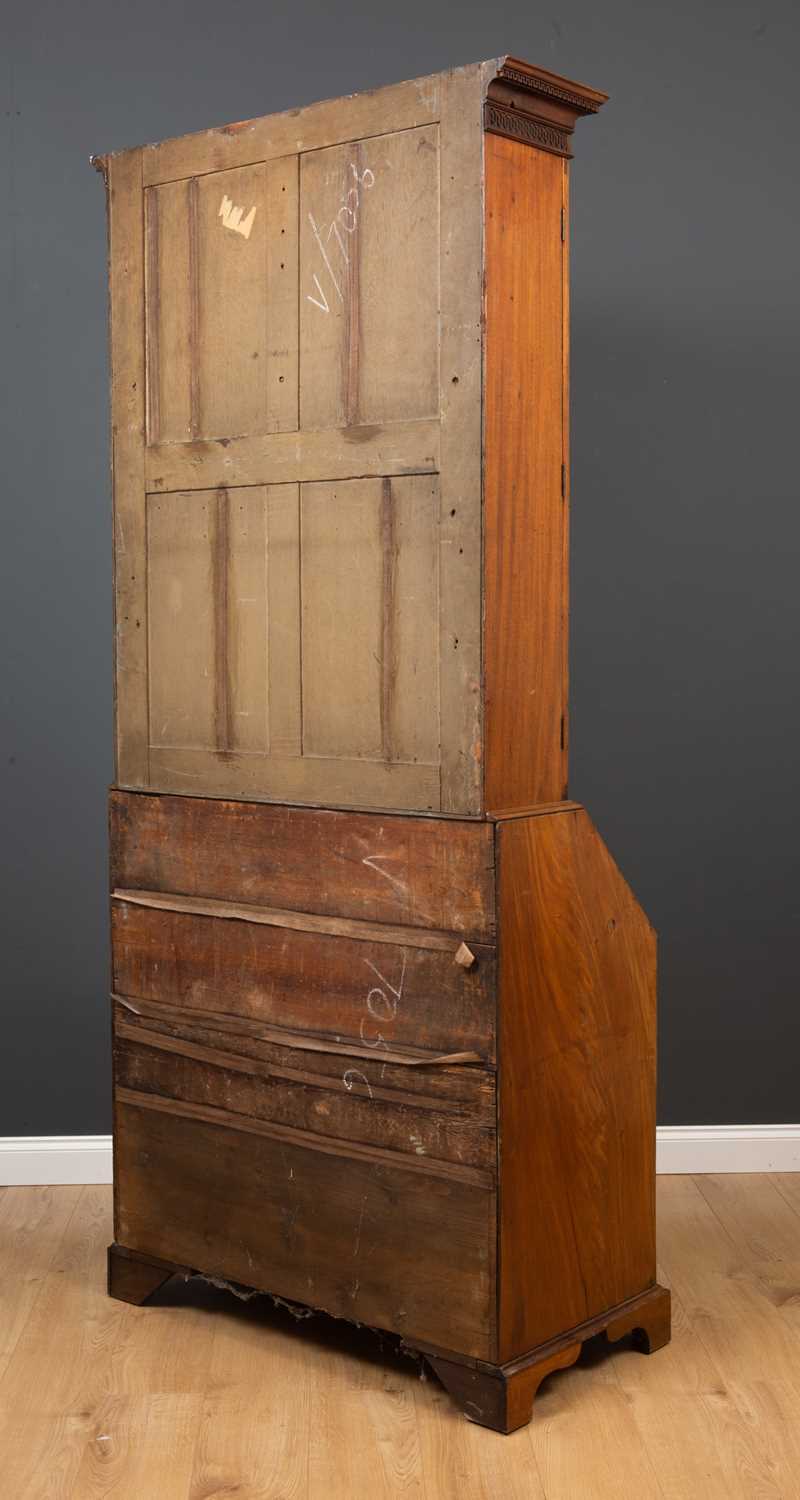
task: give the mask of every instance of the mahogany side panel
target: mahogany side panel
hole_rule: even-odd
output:
[[[499,903],[499,1125],[500,1131],[499,1360],[509,1361],[648,1289],[655,1281],[655,935],[583,808],[498,823]]]
[[[180,893],[366,920],[456,931],[476,941],[494,941],[493,829],[487,824],[449,819],[348,812],[217,799],[112,791],[110,798],[112,888]]]
[[[491,132],[485,136],[486,259],[484,555],[485,807],[490,811],[556,801],[566,795],[565,589],[566,507],[562,466],[566,464],[564,243],[562,235],[566,163],[558,156]]]

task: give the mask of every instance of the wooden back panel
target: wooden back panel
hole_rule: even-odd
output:
[[[480,810],[481,201],[483,64],[444,75],[109,157],[117,631],[117,778],[124,785],[196,794],[476,813]]]
[[[291,1031],[306,1030],[341,1043],[369,1043],[386,1048],[413,1047],[429,1054],[474,1053],[483,1061],[494,1059],[495,973],[493,948],[475,945],[470,972],[454,961],[457,941],[448,949],[422,947],[414,930],[396,928],[396,941],[387,941],[385,929],[375,938],[372,924],[363,923],[352,936],[337,931],[303,930],[258,922],[239,917],[230,920],[221,902],[222,917],[195,910],[199,903],[174,901],[172,911],[137,904],[135,891],[131,901],[116,899],[112,907],[113,984],[120,995],[178,1007],[198,1021],[204,1012],[227,1013]]]
[[[137,889],[308,912],[326,916],[427,929],[445,929],[472,942],[493,944],[495,931],[494,832],[490,823],[405,816],[375,817],[367,813],[275,806],[248,802],[138,794],[114,790],[109,803],[112,888]]]
[[[114,155],[104,161],[109,188],[116,585],[117,778],[121,785],[183,793],[475,815],[564,797],[567,757],[567,159],[576,118],[599,108],[605,96],[512,58],[500,60]]]
[[[466,1354],[488,1360],[493,1352],[493,1282],[494,1194],[486,1172],[279,1127],[234,1111],[158,1099],[156,1095],[123,1089],[117,1103],[115,1145],[117,1192],[114,1229],[119,1242],[141,1254],[204,1269],[204,1274],[241,1282],[348,1319],[399,1333],[410,1340],[448,1346],[448,1341]]]

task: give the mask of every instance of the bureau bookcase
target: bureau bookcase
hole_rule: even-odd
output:
[[[116,1237],[108,1258],[111,1294],[141,1302],[174,1271],[219,1277],[398,1334],[426,1357],[470,1418],[506,1432],[526,1422],[541,1378],[573,1360],[589,1335],[634,1333],[651,1350],[669,1337],[669,1295],[654,1282],[655,936],[582,807],[567,800],[568,418],[568,167],[575,120],[600,108],[605,95],[508,58],[98,158],[108,189],[116,616],[116,779],[111,802]]]

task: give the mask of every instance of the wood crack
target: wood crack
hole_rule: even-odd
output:
[[[125,903],[183,914],[239,921],[348,938],[358,941],[396,944],[409,947],[450,952],[454,959],[463,941],[462,934],[433,929],[375,923],[365,919],[328,916],[221,900],[134,889],[114,889],[111,900]]]

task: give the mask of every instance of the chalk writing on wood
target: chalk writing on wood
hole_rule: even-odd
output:
[[[330,223],[321,228],[317,224],[313,214],[308,211],[308,219],[323,261],[324,269],[340,301],[344,303],[344,293],[333,262],[338,262],[340,256],[345,266],[349,265],[348,243],[345,237],[354,235],[358,226],[362,191],[371,189],[375,181],[374,173],[367,167],[360,174],[355,163],[351,162],[349,167],[354,180],[344,195],[343,200]],[[327,314],[330,310],[329,301],[318,274],[314,271],[312,278],[316,295],[306,292],[307,299]],[[339,256],[333,250],[331,240],[335,240]]]
[[[381,1031],[372,1024],[377,1020],[383,1025],[388,1025],[394,1020],[403,994],[407,964],[407,953],[403,950],[398,986],[392,984],[370,959],[362,960],[379,980],[379,984],[370,986],[365,1001],[367,1014],[361,1017],[359,1028],[360,1039],[365,1047],[389,1050],[389,1044]],[[348,1068],[343,1076],[343,1082],[348,1091],[352,1091],[354,1078],[360,1077],[367,1086],[369,1097],[373,1097],[368,1081],[357,1069]]]
[[[360,1069],[350,1068],[345,1071],[342,1080],[345,1088],[351,1092],[355,1083],[359,1082],[366,1088],[369,1098],[373,1099],[373,1091],[369,1082],[366,1076]]]

